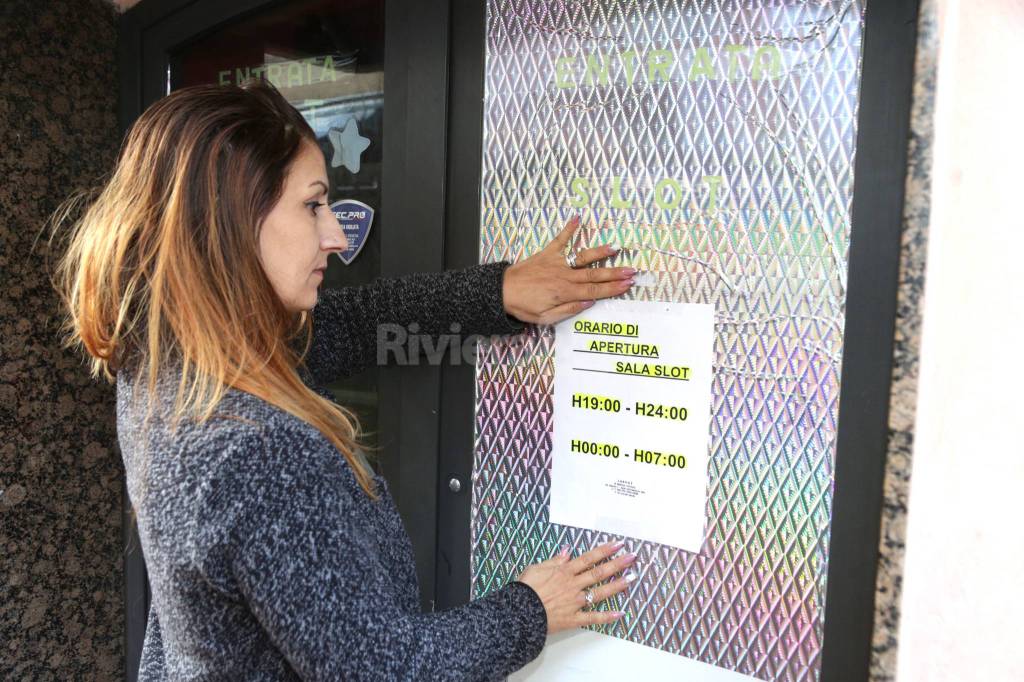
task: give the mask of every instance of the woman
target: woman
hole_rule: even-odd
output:
[[[633,271],[621,268],[571,269],[560,254],[577,226],[573,222],[542,252],[518,264],[495,263],[460,271],[392,279],[346,290],[318,291],[328,256],[347,247],[343,234],[326,202],[328,185],[323,156],[307,123],[271,86],[257,82],[243,87],[204,86],[179,90],[151,106],[131,129],[112,177],[72,232],[56,283],[68,307],[67,340],[90,353],[93,375],[116,379],[118,434],[153,594],[139,679],[500,679],[537,656],[549,632],[615,620],[620,614],[582,608],[623,590],[628,580],[607,581],[634,561],[631,555],[613,557],[622,544],[604,545],[572,560],[566,552],[526,569],[514,583],[468,605],[439,613],[421,613],[411,547],[385,483],[359,454],[357,421],[320,386],[374,363],[377,325],[418,323],[425,334],[446,333],[455,322],[467,333],[504,334],[520,331],[523,323],[552,323],[629,288]],[[605,247],[579,252],[573,265],[589,265],[615,252]]]

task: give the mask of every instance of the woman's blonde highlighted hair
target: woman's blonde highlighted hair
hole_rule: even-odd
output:
[[[316,144],[315,132],[271,84],[258,81],[241,86],[197,86],[180,89],[151,105],[134,124],[122,146],[115,169],[94,200],[74,197],[54,216],[52,241],[60,232],[67,245],[56,268],[54,284],[68,309],[63,330],[65,346],[81,348],[90,356],[91,374],[111,381],[130,358],[139,357],[153,397],[159,372],[170,361],[182,368],[173,414],[175,425],[183,417],[202,423],[212,417],[228,387],[248,392],[316,427],[343,454],[366,493],[376,497],[372,473],[357,452],[358,423],[352,414],[307,387],[297,372],[312,339],[311,315],[287,311],[260,265],[258,246],[258,228],[279,198],[289,169],[304,143]],[[71,222],[68,217],[81,211],[81,217]]]

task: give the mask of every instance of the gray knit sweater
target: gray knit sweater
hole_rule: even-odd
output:
[[[376,477],[381,499],[375,502],[364,493],[343,457],[315,428],[254,396],[231,388],[211,421],[200,426],[186,421],[172,437],[165,423],[179,378],[172,370],[159,378],[156,415],[144,433],[145,385],[135,386],[136,367],[130,363],[117,374],[118,433],[153,595],[139,680],[368,680],[501,679],[538,656],[546,636],[546,615],[537,594],[525,584],[514,582],[484,598],[444,612],[421,613],[411,545],[383,478]],[[449,325],[458,321],[464,333],[497,334],[517,332],[522,326],[503,312],[501,291],[505,262],[449,272],[378,281],[364,287],[322,291],[314,313],[314,342],[303,378],[322,395],[330,396],[319,386],[375,363],[377,324],[418,322],[423,334],[449,333]]]

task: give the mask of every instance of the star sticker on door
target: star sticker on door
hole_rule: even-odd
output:
[[[328,136],[333,149],[333,156],[331,160],[331,168],[343,166],[353,173],[359,173],[362,154],[370,144],[370,140],[360,135],[355,117],[349,119],[343,130],[334,127],[329,130]]]

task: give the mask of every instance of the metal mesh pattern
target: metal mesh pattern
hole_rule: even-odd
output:
[[[637,553],[640,578],[616,605],[628,614],[605,633],[766,680],[811,680],[819,677],[831,511],[864,0],[834,2],[633,0],[569,1],[488,0],[481,260],[522,259],[543,247],[573,213],[582,212],[589,227],[580,230],[581,246],[617,240],[625,248],[615,262],[646,271],[630,299],[713,303],[716,308],[713,400],[704,546],[699,555],[644,541],[627,545]],[[473,593],[479,597],[568,544],[578,553],[609,538],[601,533],[548,523],[552,426],[553,332],[540,327],[523,338],[482,345],[478,363],[472,530]]]

